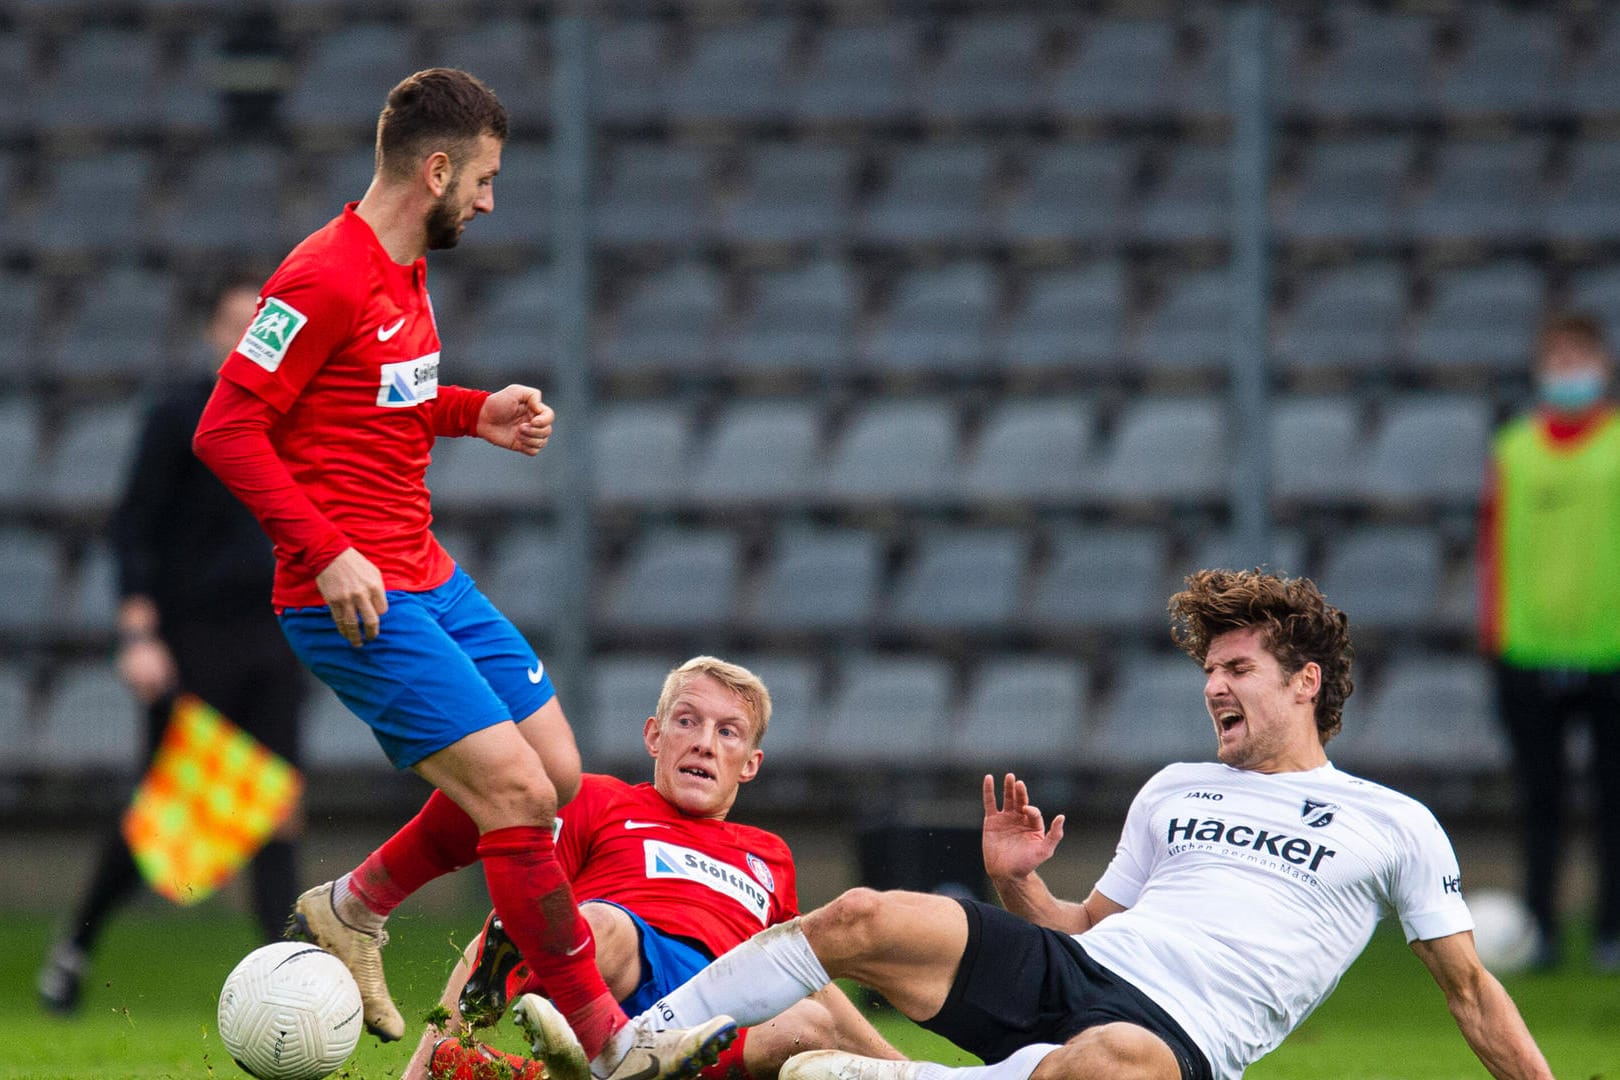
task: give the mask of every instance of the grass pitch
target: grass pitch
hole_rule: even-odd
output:
[[[39,917],[0,914],[0,1029],[9,1033],[0,1056],[0,1080],[223,1078],[245,1077],[224,1052],[213,1030],[217,992],[229,970],[255,943],[250,921],[207,904],[194,912],[136,910],[115,921],[102,943],[79,1016],[67,1021],[42,1014],[34,1001],[33,980],[51,926]],[[1448,1080],[1487,1076],[1455,1030],[1437,987],[1394,932],[1382,932],[1326,1005],[1278,1050],[1247,1073],[1252,1080]],[[1507,983],[1557,1073],[1561,1078],[1620,1080],[1620,977],[1590,975],[1576,961],[1558,975],[1518,976]],[[386,958],[391,986],[413,1028],[432,1006],[458,950],[480,924],[476,913],[461,921],[396,915]],[[385,1046],[368,1037],[338,1076],[353,1080],[385,1080],[399,1075],[415,1039]],[[878,1009],[873,1018],[898,1046],[912,1055],[959,1063],[967,1059],[891,1012]],[[510,1051],[524,1049],[514,1028],[505,1024],[492,1041]]]

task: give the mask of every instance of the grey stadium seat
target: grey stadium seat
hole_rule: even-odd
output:
[[[1217,745],[1212,721],[1205,707],[1202,694],[1204,678],[1195,661],[1183,655],[1132,654],[1122,662],[1111,700],[1089,742],[1090,760],[1096,764],[1154,770],[1176,761],[1207,761],[1215,759]]]
[[[1136,219],[1138,231],[1144,239],[1169,243],[1217,240],[1225,237],[1230,226],[1231,164],[1228,147],[1223,144],[1204,144],[1188,142],[1174,146],[1158,181],[1141,199]]]
[[[1015,14],[961,18],[952,22],[942,57],[922,78],[917,100],[924,115],[941,120],[989,120],[1017,118],[1034,113],[1040,100],[1039,67],[1045,26],[1038,18]]]
[[[30,85],[37,85],[40,80],[31,61],[29,38],[19,29],[9,26],[0,31],[0,64]],[[0,135],[13,138],[29,130],[34,103],[40,95],[10,95],[0,102]]]
[[[1166,601],[1170,590],[1181,590],[1187,576],[1196,571],[1206,569],[1249,569],[1258,565],[1272,572],[1297,577],[1306,571],[1306,545],[1303,535],[1298,530],[1274,528],[1270,532],[1270,549],[1257,558],[1253,551],[1241,550],[1237,537],[1229,531],[1200,532],[1189,551],[1171,561],[1172,570],[1167,580]]]
[[[110,509],[116,499],[127,474],[128,464],[138,439],[140,417],[134,404],[106,405],[94,412],[81,413],[65,422],[35,481],[38,498],[60,512],[98,515]]]
[[[832,700],[820,752],[823,759],[856,768],[866,765],[914,766],[949,736],[952,713],[951,671],[943,660],[915,657],[894,658],[865,656],[848,659],[841,666],[839,685]]]
[[[705,152],[699,148],[648,143],[626,143],[616,146],[610,158],[600,200],[592,208],[594,234],[606,244],[674,244],[690,242],[708,225],[706,175],[708,160]]]
[[[531,20],[517,17],[486,17],[452,29],[429,44],[428,63],[471,71],[495,90],[517,129],[532,131],[548,116],[550,44]],[[497,185],[497,196],[507,178],[504,163],[501,180]]]
[[[910,560],[902,568],[895,585],[888,619],[893,625],[920,632],[1005,628],[1012,624],[1019,609],[1029,542],[1020,530],[1000,528],[957,528],[928,531],[917,541]]]
[[[29,488],[29,481],[36,468],[36,457],[41,440],[41,424],[32,399],[25,397],[9,397],[0,400],[0,461],[7,462],[7,468],[0,470],[0,505],[8,506],[22,501]]]
[[[639,780],[651,777],[652,763],[641,740],[645,720],[655,712],[659,693],[666,674],[683,660],[675,654],[661,655],[612,655],[596,657],[590,667],[589,682],[590,708],[587,721],[579,726],[580,742],[588,767],[599,770],[606,768],[628,778]]]
[[[78,306],[67,319],[64,332],[52,355],[51,371],[58,377],[91,380],[122,377],[132,381],[158,376],[170,360],[165,334],[178,319],[177,284],[170,274],[123,267],[111,271],[81,288]]]
[[[152,106],[159,100],[163,64],[159,37],[143,31],[96,27],[65,37],[55,76],[34,97],[34,122],[59,134],[104,130],[112,132],[158,126],[159,115]]]
[[[1311,68],[1298,92],[1298,99],[1307,115],[1323,117],[1382,117],[1408,120],[1435,113],[1434,54],[1436,23],[1429,15],[1372,11],[1359,6],[1338,8],[1328,13],[1329,47],[1320,62]]]
[[[1302,369],[1363,369],[1387,363],[1399,352],[1399,335],[1407,302],[1407,286],[1403,269],[1394,260],[1370,260],[1315,272],[1299,281],[1293,305],[1281,316],[1274,347],[1281,364]]]
[[[790,527],[780,531],[768,562],[748,603],[745,619],[750,625],[782,632],[860,632],[874,616],[883,571],[884,545],[880,536],[866,530]]]
[[[895,244],[940,243],[975,239],[982,233],[988,214],[991,182],[996,163],[995,154],[989,145],[970,143],[927,144],[893,151],[887,170],[887,182],[863,204],[858,231],[864,239]]]
[[[148,199],[155,170],[150,155],[135,150],[117,150],[96,154],[77,155],[56,161],[47,170],[49,181],[34,213],[22,224],[22,237],[30,244],[52,255],[79,254],[105,250],[125,254],[146,237]],[[86,207],[96,207],[94,215],[84,213]]]
[[[1277,215],[1278,229],[1282,236],[1303,240],[1389,242],[1404,230],[1403,199],[1414,148],[1411,138],[1401,135],[1340,140],[1319,139],[1307,144],[1305,159],[1295,193],[1280,201]]]
[[[1027,609],[1027,621],[1038,629],[1057,632],[1139,630],[1163,624],[1165,569],[1170,547],[1167,536],[1157,528],[1067,528],[1055,534],[1045,563],[1035,574]]]
[[[42,299],[46,293],[36,275],[0,271],[0,324],[8,328],[9,339],[0,350],[0,374],[14,377],[31,370],[36,365],[36,340],[45,323]]]
[[[634,631],[679,631],[727,626],[733,617],[741,574],[741,553],[739,537],[728,531],[709,529],[649,528],[640,535],[601,610],[601,621],[614,629]]]
[[[133,774],[142,755],[143,738],[138,720],[140,707],[111,665],[104,662],[87,662],[64,667],[53,681],[44,714],[44,725],[38,745],[40,764],[52,769],[101,769]]]
[[[80,560],[73,584],[53,613],[58,622],[79,632],[111,635],[115,631],[118,600],[117,572],[112,551],[106,543],[98,542],[91,545]]]
[[[374,152],[370,147],[355,146],[345,151],[309,155],[308,162],[317,175],[312,185],[313,191],[307,198],[295,202],[289,213],[292,235],[296,242],[321,227],[340,214],[346,204],[362,198],[374,174]]]
[[[282,100],[283,117],[296,128],[325,132],[373,128],[390,89],[407,73],[418,69],[416,42],[409,28],[378,23],[346,25],[316,38],[291,89]]]
[[[479,577],[480,588],[510,619],[530,633],[555,633],[560,601],[559,577],[567,570],[556,534],[552,530],[533,527],[519,527],[501,530],[489,559],[490,569]]]
[[[553,486],[549,479],[551,471],[544,456],[536,458],[492,445],[479,438],[437,439],[432,452],[433,458],[427,474],[427,484],[436,510],[471,513],[518,510],[537,514],[550,503]]]
[[[1082,738],[1090,722],[1087,668],[1075,659],[994,654],[980,662],[963,708],[962,725],[953,733],[948,752],[953,761],[997,774],[1016,768],[1064,768],[1083,762]]]
[[[1015,242],[1036,243],[1082,240],[1101,242],[1118,239],[1126,230],[1131,185],[1139,156],[1134,145],[1123,141],[1099,141],[1076,144],[1049,143],[1033,149],[1027,162],[1027,174],[1002,213],[998,231]]]
[[[691,417],[685,409],[665,402],[649,403],[624,403],[603,407],[593,421],[592,438],[593,481],[599,497],[605,501],[653,504],[680,500],[688,489],[688,464],[691,436]]]
[[[852,331],[859,304],[859,285],[849,264],[842,260],[823,260],[798,267],[764,272],[754,281],[753,299],[724,345],[733,366],[744,371],[769,372],[800,370],[826,370],[841,366],[853,353]]]
[[[27,670],[10,661],[0,664],[0,738],[8,748],[5,762],[0,765],[0,775],[25,771],[37,767],[36,733],[31,721],[31,694]]]
[[[309,766],[316,769],[376,769],[380,771],[391,768],[387,758],[369,725],[348,709],[331,690],[317,680],[311,680],[310,694],[304,709],[305,739],[303,754]]]
[[[500,375],[523,375],[532,382],[538,372],[549,370],[554,344],[554,294],[550,275],[546,269],[533,269],[519,276],[497,279],[474,325],[468,327],[470,334],[462,355],[453,358],[457,368],[491,376],[491,381],[498,381]],[[440,320],[448,328],[449,320]],[[476,382],[470,374],[467,381]]]
[[[1507,740],[1496,722],[1494,692],[1488,666],[1480,658],[1415,655],[1391,661],[1360,732],[1347,721],[1342,748],[1336,740],[1328,746],[1329,756],[1349,767],[1379,773],[1413,767],[1443,771],[1448,776],[1458,772],[1499,771],[1508,766]]]
[[[7,555],[0,563],[0,594],[7,599],[0,607],[0,628],[13,632],[38,633],[44,630],[58,602],[61,589],[60,561],[56,541],[47,533],[10,526],[0,529],[0,547]]]
[[[1589,311],[1601,320],[1612,339],[1620,336],[1620,265],[1611,264],[1593,267],[1576,275],[1571,283],[1570,306],[1575,309]]]
[[[1097,476],[1097,492],[1104,497],[1124,501],[1224,499],[1230,466],[1223,409],[1219,402],[1202,398],[1149,399],[1138,400],[1125,408],[1110,445],[1102,455]]]
[[[1139,345],[1142,363],[1147,369],[1208,370],[1226,367],[1231,351],[1232,278],[1229,269],[1222,267],[1165,277],[1165,293],[1157,307],[1149,315]]]
[[[792,656],[742,654],[734,661],[754,673],[765,685],[771,697],[772,717],[762,745],[767,770],[800,766],[808,761],[819,738],[826,702],[821,687],[821,675],[817,661]]]
[[[1409,349],[1414,363],[1424,369],[1518,372],[1525,366],[1535,327],[1545,304],[1545,285],[1541,270],[1532,263],[1505,261],[1452,271],[1436,280],[1431,304],[1418,321]]]
[[[828,478],[828,493],[835,498],[883,500],[893,498],[929,500],[944,496],[955,482],[957,471],[957,419],[953,408],[945,402],[926,400],[900,400],[870,404],[854,417],[834,447]]]
[[[792,103],[791,50],[794,28],[790,19],[766,16],[741,23],[701,29],[694,34],[687,62],[672,74],[667,102],[672,113],[684,120],[761,121],[785,118]]]
[[[1348,614],[1352,627],[1423,631],[1436,609],[1442,583],[1443,561],[1439,538],[1428,529],[1405,526],[1366,526],[1337,537],[1325,558],[1318,582],[1327,598]]]
[[[814,401],[796,399],[781,401],[744,401],[732,407],[709,424],[710,440],[697,456],[693,493],[697,499],[718,503],[756,500],[787,501],[806,497],[820,489],[820,469],[826,446],[820,409]]]
[[[1471,502],[1478,498],[1488,455],[1492,418],[1489,399],[1463,396],[1435,395],[1410,395],[1395,399],[1386,412],[1367,453],[1363,476],[1364,494],[1371,499],[1396,501],[1419,499]]]
[[[1097,19],[1083,26],[1079,46],[1053,78],[1048,104],[1057,114],[1092,119],[1100,115],[1138,118],[1157,117],[1173,111],[1175,81],[1178,63],[1175,28],[1169,19]]]
[[[1086,486],[1095,431],[1095,410],[1090,399],[1074,397],[1047,397],[1039,399],[1004,399],[991,409],[963,476],[963,489],[978,499],[989,502],[1031,500],[1046,502],[1074,500]]]
[[[284,188],[282,169],[286,151],[265,146],[242,145],[208,150],[193,163],[174,205],[161,224],[162,235],[173,248],[194,253],[254,253],[260,255],[279,255],[289,232],[280,206]]]
[[[1610,9],[1595,26],[1596,46],[1582,51],[1566,67],[1565,75],[1555,92],[1563,105],[1576,113],[1590,115],[1620,112],[1620,9]]]
[[[899,284],[893,304],[882,314],[860,353],[863,365],[880,372],[909,372],[935,370],[961,370],[985,365],[989,348],[988,328],[994,313],[996,281],[987,264],[975,261],[958,263],[935,269],[915,271]]]
[[[797,88],[795,112],[800,120],[810,122],[857,123],[895,119],[907,113],[915,96],[921,30],[915,19],[891,18],[878,21],[829,27],[820,32]]]
[[[484,223],[478,239],[481,245],[510,244],[540,245],[550,235],[555,199],[553,162],[548,151],[543,145],[513,140],[503,148],[500,174],[495,183],[495,197],[498,214],[491,222]]]
[[[1554,102],[1555,88],[1563,78],[1564,31],[1559,13],[1548,11],[1510,11],[1501,4],[1480,4],[1468,13],[1466,39],[1460,55],[1439,75],[1438,100],[1443,111],[1450,116],[1509,114],[1539,116],[1548,114]]]
[[[1311,503],[1338,503],[1355,499],[1362,492],[1358,482],[1362,463],[1364,442],[1359,404],[1351,397],[1280,398],[1273,405],[1270,448],[1273,488],[1277,497]]]
[[[1088,266],[1039,273],[1031,277],[1008,318],[1005,331],[999,337],[1004,347],[1003,364],[1012,369],[1074,369],[1079,366],[1098,368],[1117,364],[1122,351],[1122,328],[1127,307],[1124,268],[1117,260],[1102,260]]]
[[[854,152],[843,147],[813,143],[765,144],[752,148],[748,165],[748,181],[743,195],[720,211],[719,228],[730,240],[747,243],[801,243],[834,239],[843,234],[850,212],[850,197],[856,162]]]
[[[601,346],[607,368],[617,371],[672,370],[699,370],[709,365],[725,303],[723,281],[713,270],[691,263],[684,263],[653,274],[639,282],[619,311],[615,336]]]
[[[1578,141],[1573,145],[1566,183],[1545,202],[1542,228],[1554,239],[1579,243],[1620,238],[1620,217],[1614,213],[1613,194],[1620,185],[1620,140],[1591,138]]]
[[[593,81],[594,107],[603,120],[622,123],[644,123],[663,115],[669,98],[669,84],[673,67],[667,56],[667,43],[660,21],[648,18],[602,21],[595,37],[596,77]]]
[[[1426,193],[1417,200],[1410,212],[1410,226],[1419,238],[1431,240],[1515,240],[1532,236],[1537,225],[1537,203],[1548,146],[1543,138],[1531,136],[1497,140],[1455,140],[1441,146],[1435,173]]]

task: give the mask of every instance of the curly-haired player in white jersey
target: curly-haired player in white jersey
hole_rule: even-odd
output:
[[[1063,817],[1046,826],[1022,783],[1008,773],[999,807],[992,777],[983,779],[985,865],[1006,909],[933,895],[855,889],[799,919],[766,930],[721,957],[642,1016],[665,1028],[684,1028],[724,1013],[745,1025],[773,1015],[837,977],[848,977],[880,991],[903,1013],[990,1063],[961,1069],[818,1050],[791,1058],[780,1074],[786,1080],[1230,1080],[1278,1044],[1330,993],[1387,911],[1399,918],[1407,940],[1438,983],[1465,1040],[1497,1078],[1551,1078],[1551,1071],[1509,996],[1477,959],[1455,854],[1431,812],[1407,796],[1335,770],[1324,752],[1352,687],[1347,619],[1308,581],[1249,571],[1205,570],[1170,600],[1176,641],[1205,671],[1204,702],[1216,734],[1218,763],[1171,764],[1146,783],[1131,806],[1115,857],[1083,903],[1057,900],[1035,872],[1062,840]]]

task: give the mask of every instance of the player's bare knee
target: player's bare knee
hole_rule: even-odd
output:
[[[548,778],[534,761],[526,768],[514,766],[491,773],[473,796],[480,808],[467,807],[468,812],[486,831],[501,824],[510,825],[524,824],[549,825],[557,811],[557,797],[555,789]]]
[[[869,888],[858,887],[845,892],[828,904],[803,918],[802,927],[815,952],[832,971],[830,960],[862,956],[878,942],[877,926],[882,916],[885,894]]]
[[[1119,1022],[1094,1027],[1076,1036],[1065,1045],[1042,1060],[1032,1074],[1031,1080],[1179,1080],[1180,1070],[1173,1054],[1164,1042],[1146,1029],[1134,1024]]]

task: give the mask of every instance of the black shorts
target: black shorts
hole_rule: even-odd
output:
[[[1207,1059],[1178,1023],[1143,993],[1089,957],[1073,937],[1037,926],[990,904],[965,899],[960,901],[968,918],[968,939],[954,983],[940,1012],[921,1025],[990,1063],[1001,1061],[1020,1048],[1038,1042],[1062,1044],[1080,1032],[1106,1023],[1125,1022],[1141,1026],[1165,1041],[1177,1059],[1182,1080],[1213,1080]]]

